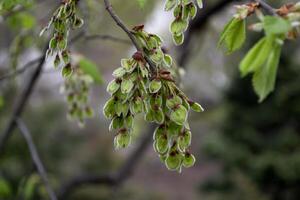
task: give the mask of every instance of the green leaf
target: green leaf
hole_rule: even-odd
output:
[[[240,65],[240,70],[243,77],[249,73],[254,72],[262,66],[265,62],[273,48],[274,44],[274,38],[272,37],[264,37],[256,43],[250,50],[241,62]]]
[[[291,28],[292,28],[291,23],[287,20],[281,17],[269,16],[265,16],[263,20],[263,25],[267,36],[268,35],[273,35],[284,34],[288,33]]]
[[[281,45],[277,44],[273,49],[270,54],[265,65],[255,72],[253,78],[253,86],[256,93],[259,97],[259,102],[262,102],[274,89],[277,71],[278,66],[280,58],[281,50]]]
[[[93,79],[96,82],[100,84],[101,83],[103,83],[103,79],[101,74],[98,69],[96,64],[90,60],[85,58],[82,58],[79,62],[79,66],[85,74],[90,75]]]
[[[231,53],[239,49],[244,44],[246,37],[246,21],[241,19],[233,18],[225,27],[221,35],[220,39],[218,43],[218,46],[220,46],[224,44],[228,51],[228,53]]]

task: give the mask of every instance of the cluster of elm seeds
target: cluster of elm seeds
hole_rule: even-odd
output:
[[[70,61],[70,53],[67,47],[69,31],[72,29],[76,29],[81,27],[84,23],[82,19],[78,16],[76,6],[76,0],[64,0],[58,9],[55,11],[48,24],[41,32],[40,35],[41,35],[46,31],[53,27],[53,35],[49,43],[49,47],[45,57],[54,56],[54,66],[57,67],[61,65],[63,66],[62,75],[65,77],[70,76],[73,70]]]
[[[165,10],[168,11],[173,10],[173,14],[175,18],[173,21],[170,26],[170,30],[172,34],[173,40],[176,45],[181,45],[184,41],[184,33],[187,29],[189,24],[189,21],[195,17],[197,13],[197,3],[200,8],[204,7],[203,6],[201,0],[195,1],[197,0],[166,0],[165,6]]]
[[[91,118],[94,116],[94,112],[89,103],[89,99],[90,87],[93,83],[93,79],[90,75],[84,74],[80,68],[75,68],[73,74],[69,77],[65,79],[64,84],[61,89],[65,96],[68,104],[68,116],[67,114],[68,119],[72,120],[73,121],[77,121],[80,127],[84,127],[85,119],[87,118]]]
[[[145,121],[152,122],[158,124],[153,136],[154,140],[154,148],[169,170],[174,170],[181,171],[182,166],[187,167],[192,167],[196,159],[189,151],[191,140],[191,133],[189,125],[187,121],[188,111],[191,109],[198,112],[204,111],[201,105],[190,100],[176,85],[173,77],[171,73],[172,59],[170,55],[165,54],[161,47],[162,41],[160,37],[156,35],[147,33],[142,26],[136,26],[132,32],[136,39],[143,49],[143,52],[137,52],[129,59],[123,59],[121,62],[121,67],[112,72],[115,79],[108,84],[107,90],[112,96],[107,102],[104,107],[104,114],[107,118],[111,119],[110,130],[116,129],[117,133],[115,137],[114,142],[116,148],[126,148],[130,143],[134,117],[138,114],[143,113]],[[155,66],[155,69],[150,68],[149,61]]]

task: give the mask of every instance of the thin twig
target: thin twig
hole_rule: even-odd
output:
[[[28,101],[41,74],[46,59],[45,55],[48,48],[48,43],[50,42],[47,42],[47,46],[46,44],[43,51],[42,50],[42,55],[41,57],[37,59],[39,61],[37,66],[32,75],[28,83],[22,93],[19,99],[15,105],[11,116],[6,127],[0,137],[0,154],[3,152],[5,144],[11,135],[12,131],[15,129],[16,123],[16,119],[20,117],[23,112],[24,108],[25,108]],[[70,43],[76,42],[78,40],[82,37],[84,36],[84,32],[80,32],[79,34],[70,40]]]
[[[261,0],[252,0],[260,4],[261,7],[270,14],[276,16],[278,16],[278,14],[277,14],[275,9],[267,3],[265,1]]]
[[[119,186],[131,176],[135,168],[140,160],[143,156],[150,145],[152,140],[152,136],[154,131],[155,126],[153,125],[147,129],[147,133],[145,133],[138,146],[128,157],[125,162],[119,170],[115,173],[107,173],[103,175],[91,174],[86,174],[78,176],[74,178],[63,184],[60,188],[58,192],[58,200],[65,200],[70,195],[72,191],[81,186],[91,184],[99,184],[111,186]]]
[[[87,41],[98,40],[109,40],[109,41],[121,43],[126,44],[133,44],[128,40],[124,39],[109,35],[105,35],[97,34],[83,36],[86,34],[82,31],[73,38],[71,39],[69,43],[71,47],[74,43],[74,41],[76,41],[80,38],[84,38],[82,39]],[[3,75],[0,78],[0,83],[5,80],[7,80],[23,73],[28,69],[34,66],[42,59],[43,59],[43,55],[39,57],[34,59],[30,61],[26,64],[18,69]]]
[[[114,11],[109,0],[104,0],[104,2],[106,9],[110,15],[116,23],[128,36],[132,42],[135,47],[136,47],[137,51],[139,51],[144,53],[143,48],[139,45],[134,36],[131,32],[122,21]],[[153,72],[156,70],[156,67],[154,63],[144,54],[144,57],[146,61],[149,65],[151,69],[152,73]]]
[[[50,185],[47,175],[47,173],[40,158],[38,154],[37,149],[33,141],[31,134],[28,129],[24,122],[21,119],[17,118],[16,121],[18,127],[28,146],[30,153],[31,157],[36,168],[41,178],[44,183],[46,190],[51,200],[57,200],[57,198],[53,190]]]

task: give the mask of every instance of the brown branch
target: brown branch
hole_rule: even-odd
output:
[[[41,178],[44,183],[46,190],[51,200],[57,200],[57,198],[54,192],[49,183],[48,176],[47,178],[47,173],[40,158],[38,154],[37,149],[33,141],[31,134],[28,129],[24,122],[20,119],[16,119],[16,123],[20,131],[26,142],[30,152],[31,157],[36,168]]]
[[[258,3],[259,3],[261,8],[262,8],[267,12],[272,15],[277,16],[279,15],[277,14],[275,9],[267,3],[265,1],[261,0],[251,0]]]
[[[63,184],[60,188],[58,192],[58,200],[65,200],[71,193],[75,189],[84,185],[95,184],[113,186],[119,186],[131,176],[135,168],[140,160],[143,156],[147,149],[151,145],[152,137],[155,127],[156,126],[152,125],[145,134],[141,140],[138,146],[129,156],[119,170],[115,173],[108,173],[103,175],[91,174],[86,174],[78,176],[74,178]]]
[[[126,44],[133,44],[128,40],[124,39],[109,35],[103,35],[99,34],[87,35],[85,37],[85,33],[82,31],[69,42],[71,47],[73,43],[74,45],[74,41],[76,41],[80,38],[82,38],[86,41],[99,40],[109,40],[109,41],[121,43]],[[18,69],[13,71],[14,72],[9,72],[5,74],[0,77],[0,83],[5,80],[7,80],[16,76],[22,74],[28,69],[34,66],[42,59],[43,59],[43,56],[41,56],[37,58],[28,62],[28,63]]]
[[[135,38],[135,37],[122,21],[114,11],[111,5],[109,0],[104,0],[104,2],[106,9],[112,18],[116,23],[128,36],[132,42],[135,47],[136,47],[137,51],[144,52],[142,47],[140,47],[138,43]],[[156,69],[156,67],[154,63],[143,53],[145,55],[143,55],[146,61],[149,65],[151,69],[151,70],[153,73]]]

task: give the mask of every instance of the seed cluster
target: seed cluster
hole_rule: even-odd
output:
[[[55,58],[54,62],[54,66],[57,67],[61,64],[63,64],[62,74],[64,77],[69,76],[72,72],[72,67],[70,63],[70,54],[67,48],[67,41],[70,29],[74,29],[79,28],[83,25],[83,21],[77,14],[76,4],[76,0],[64,0],[62,4],[54,13],[51,19],[46,27],[41,31],[40,36],[46,31],[53,27],[54,32],[52,37],[49,43],[49,47],[46,54],[46,57],[50,56],[54,56]]]
[[[188,111],[191,109],[198,112],[204,111],[199,104],[192,101],[177,87],[171,74],[172,58],[163,52],[161,45],[162,41],[159,36],[145,32],[142,26],[136,26],[132,32],[139,43],[143,48],[143,52],[137,52],[129,59],[123,59],[121,62],[121,67],[112,72],[115,79],[108,84],[107,90],[112,96],[107,102],[104,107],[104,114],[107,118],[111,119],[110,130],[116,129],[117,133],[115,137],[114,142],[116,148],[122,148],[127,147],[130,143],[134,117],[138,114],[143,113],[145,121],[152,122],[159,124],[154,133],[154,148],[168,169],[181,171],[182,166],[189,167],[193,165],[195,161],[195,157],[189,153],[188,149],[191,143],[191,134],[189,125],[187,121]],[[145,61],[145,57],[155,64],[156,69],[151,69],[147,62]]]
[[[79,126],[84,126],[84,122],[85,118],[90,118],[94,116],[94,112],[93,110],[89,105],[89,95],[90,87],[93,82],[93,80],[91,76],[83,73],[83,71],[79,68],[75,68],[73,73],[71,77],[66,78],[63,86],[62,87],[62,92],[65,94],[68,105],[68,118],[71,120],[75,120],[78,122]]]
[[[174,43],[177,45],[181,45],[184,41],[184,33],[187,29],[189,24],[189,21],[195,17],[197,12],[197,10],[196,1],[192,0],[166,0],[165,7],[165,11],[169,11],[173,9],[173,14],[175,18],[171,24],[170,26],[170,30],[172,34]],[[198,6],[202,9],[202,1],[197,1]]]

